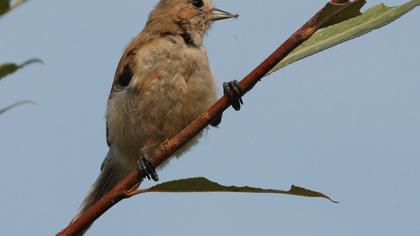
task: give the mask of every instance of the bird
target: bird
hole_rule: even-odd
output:
[[[164,142],[173,137],[213,104],[216,100],[218,95],[216,81],[211,71],[206,50],[202,40],[212,25],[216,21],[238,17],[239,16],[216,8],[211,0],[160,0],[150,13],[143,30],[133,38],[126,48],[119,62],[115,74],[107,104],[106,119],[106,139],[109,149],[100,169],[100,174],[84,200],[72,222],[75,220],[112,188],[131,171],[135,168],[140,168],[145,171],[148,178],[157,181],[159,177],[147,158]],[[235,110],[239,110],[242,103],[240,86],[237,80],[223,83],[224,93],[230,100]],[[179,157],[198,141],[200,134],[173,155]],[[221,114],[210,124],[217,127],[221,121]],[[83,235],[87,229],[79,234]]]

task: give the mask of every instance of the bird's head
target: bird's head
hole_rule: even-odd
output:
[[[148,21],[146,24],[145,30],[151,33],[176,34],[180,35],[184,34],[189,37],[190,37],[194,44],[201,44],[203,37],[214,21],[232,18],[236,18],[239,16],[221,10],[214,7],[212,0],[161,0],[150,14]]]

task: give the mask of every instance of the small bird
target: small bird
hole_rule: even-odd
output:
[[[147,173],[149,179],[158,180],[158,176],[148,160],[160,144],[173,137],[213,104],[217,97],[216,83],[209,66],[207,54],[203,44],[203,38],[214,21],[238,17],[239,16],[215,8],[211,0],[161,0],[150,14],[143,31],[133,38],[127,47],[118,65],[107,104],[106,121],[107,143],[109,147],[109,151],[102,165],[100,174],[81,206],[73,221],[97,201],[131,171],[135,168],[140,168]],[[235,110],[239,110],[242,103],[240,87],[238,81],[224,82],[224,92],[228,97]],[[174,156],[179,156],[197,142],[197,137],[176,152]],[[216,126],[221,122],[221,115],[211,125]]]

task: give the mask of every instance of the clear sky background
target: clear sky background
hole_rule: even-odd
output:
[[[211,129],[195,148],[160,172],[162,181],[188,177],[203,176],[221,183],[287,189],[294,184],[326,193],[341,203],[335,205],[327,200],[275,195],[233,194],[150,194],[123,201],[109,211],[94,224],[88,235],[287,235],[296,236],[419,235],[420,189],[420,126],[419,27],[420,11],[416,9],[389,26],[294,64],[266,79],[244,98],[245,105],[241,112],[227,111],[220,129]],[[128,41],[142,29],[148,13],[157,0],[83,1],[33,0],[0,19],[0,62],[12,61],[21,62],[32,57],[40,57],[46,65],[32,65],[0,81],[0,108],[19,100],[33,99],[37,106],[21,106],[0,116],[0,188],[0,226],[2,235],[53,235],[67,224],[98,174],[100,165],[107,151],[104,117],[106,101],[117,63]],[[212,68],[219,82],[242,78],[327,1],[217,1],[218,8],[241,14],[238,20],[217,22],[205,40]],[[400,4],[405,1],[388,1],[388,5]],[[368,6],[380,3],[370,0]]]

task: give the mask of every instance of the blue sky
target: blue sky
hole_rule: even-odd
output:
[[[341,203],[335,205],[326,200],[274,195],[232,194],[149,194],[124,201],[110,210],[94,224],[88,235],[321,235],[414,235],[420,232],[418,221],[420,191],[418,187],[420,160],[420,111],[418,107],[420,83],[418,71],[419,10],[415,10],[387,27],[294,64],[268,77],[244,98],[245,105],[241,112],[227,111],[220,129],[211,129],[195,148],[160,172],[162,181],[201,175],[221,183],[287,189],[293,184],[325,192]],[[117,63],[126,44],[143,26],[148,13],[157,2],[136,0],[112,1],[61,1],[45,0],[30,2],[2,18],[0,24],[0,62],[10,61],[21,62],[32,57],[40,57],[45,65],[32,65],[0,82],[0,108],[20,99],[33,99],[37,106],[22,106],[0,116],[1,163],[0,168],[0,221],[3,235],[53,235],[68,223],[98,173],[101,162],[106,153],[104,114],[106,101]],[[206,40],[211,66],[219,82],[242,78],[327,1],[214,1],[218,7],[241,15],[238,20],[219,22],[213,27]],[[401,4],[405,1],[385,1],[389,5]],[[369,1],[368,7],[380,2]]]

